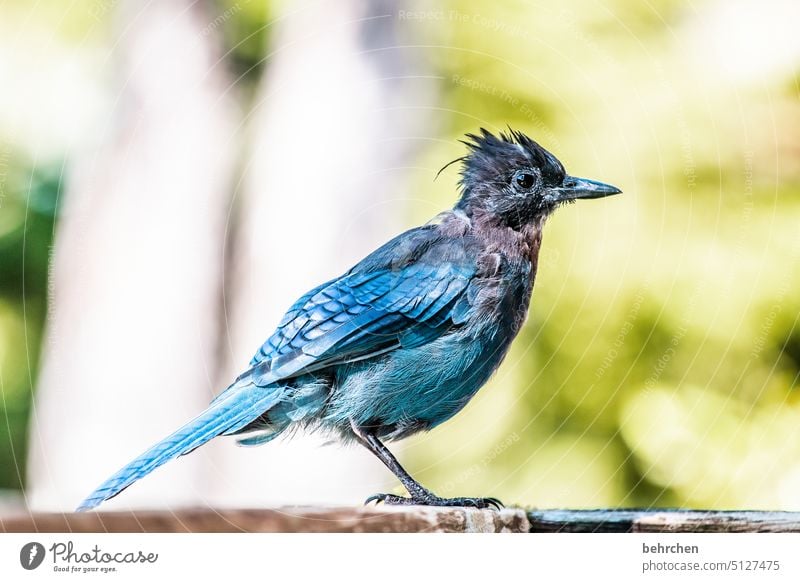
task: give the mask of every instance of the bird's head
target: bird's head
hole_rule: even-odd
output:
[[[482,128],[479,135],[469,134],[464,142],[469,149],[468,154],[458,160],[463,162],[460,182],[462,193],[456,207],[469,215],[479,213],[488,214],[508,226],[517,229],[548,215],[561,204],[584,198],[598,198],[620,193],[619,188],[591,180],[569,176],[559,160],[536,142],[520,132],[512,130],[497,136]]]

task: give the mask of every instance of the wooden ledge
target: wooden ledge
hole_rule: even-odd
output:
[[[719,533],[742,532],[800,532],[800,512],[768,511],[715,511],[664,509],[619,509],[613,510],[599,509],[595,510],[532,510],[528,512],[532,532],[650,532],[673,533]]]
[[[0,531],[9,532],[224,532],[354,532],[369,533],[392,532],[527,532],[531,527],[523,509],[505,509],[501,511],[472,509],[412,507],[374,507],[288,507],[272,509],[182,509],[171,512],[142,510],[130,512],[40,513],[4,518],[0,516]]]
[[[87,532],[358,532],[366,533],[385,532],[449,532],[458,533],[503,532],[517,533],[530,532],[800,532],[800,513],[791,512],[735,511],[694,511],[659,509],[637,510],[525,510],[517,508],[507,508],[501,511],[455,508],[397,507],[303,507],[294,506],[274,509],[218,509],[202,508],[167,511],[145,510],[122,512],[57,513],[34,513],[0,517],[0,532],[80,533]]]

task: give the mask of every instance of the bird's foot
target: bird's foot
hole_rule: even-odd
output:
[[[483,498],[464,497],[448,498],[442,498],[432,494],[414,497],[406,497],[390,494],[385,494],[381,493],[370,496],[365,502],[365,505],[374,501],[376,505],[382,502],[388,505],[412,505],[446,507],[468,507],[482,509],[502,509],[504,506],[500,500],[491,497]]]

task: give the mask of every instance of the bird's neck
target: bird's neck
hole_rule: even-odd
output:
[[[535,268],[541,245],[543,229],[547,216],[542,215],[518,228],[512,228],[502,221],[495,215],[489,212],[474,212],[469,215],[465,215],[463,219],[468,221],[470,230],[476,235],[497,247],[509,256],[517,256],[529,260]]]

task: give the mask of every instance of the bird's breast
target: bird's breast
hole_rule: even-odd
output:
[[[508,228],[491,230],[486,237],[485,255],[481,263],[491,267],[478,272],[486,281],[485,285],[494,287],[494,301],[488,301],[484,308],[492,310],[510,325],[512,339],[519,330],[527,316],[538,265],[538,259],[541,246],[544,218],[527,225],[520,230],[515,230]]]
[[[492,252],[481,258],[482,262],[492,267],[482,270],[473,282],[476,289],[473,289],[475,313],[478,320],[490,322],[494,326],[501,330],[512,339],[520,329],[527,315],[536,274],[536,263],[520,253],[508,255],[501,252]]]

